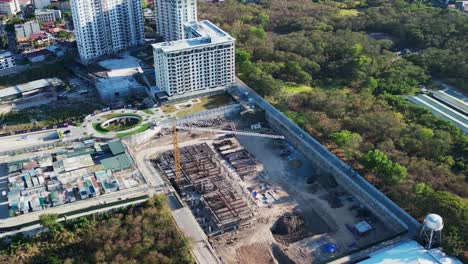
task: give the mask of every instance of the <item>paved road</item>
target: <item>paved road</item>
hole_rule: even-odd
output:
[[[27,214],[0,220],[0,228],[6,228],[23,224],[31,222],[38,220],[40,215],[46,213],[44,212],[51,213],[64,214],[98,205],[105,203],[109,203],[118,201],[123,200],[129,198],[136,197],[144,195],[152,195],[155,191],[155,190],[145,185],[133,188],[119,191],[104,195],[68,204],[50,208],[46,210],[32,212]]]
[[[192,252],[198,263],[207,264],[214,264],[218,263],[218,258],[213,249],[209,243],[205,234],[197,222],[191,211],[186,207],[172,208],[171,213],[181,231],[190,239],[192,246]],[[166,183],[152,165],[149,159],[150,156],[156,153],[172,149],[173,148],[171,144],[162,146],[158,145],[156,141],[156,144],[149,144],[138,150],[133,150],[129,145],[127,147],[141,173],[149,186],[153,187],[157,190],[167,194],[175,193],[175,191],[171,185]],[[200,139],[196,139],[194,140],[186,141],[181,143],[180,147],[194,144],[201,143]]]
[[[23,148],[32,147],[43,144],[47,143],[51,143],[60,141],[58,137],[53,137],[54,132],[56,135],[56,130],[46,130],[24,134],[2,137],[0,137],[0,152],[4,151],[8,151]]]
[[[239,79],[236,88],[240,94],[247,98],[245,103],[249,103],[253,101],[259,106],[272,115],[294,134],[298,135],[304,143],[308,145],[320,155],[325,163],[331,168],[341,173],[345,174],[352,179],[354,183],[358,185],[362,190],[366,192],[401,220],[408,228],[410,237],[418,229],[419,224],[416,220],[368,182],[350,167],[343,162],[321,144],[292,122],[282,113],[272,106],[240,80]]]
[[[436,115],[452,123],[458,127],[467,134],[468,132],[468,118],[467,116],[452,109],[445,105],[426,95],[419,95],[412,97],[408,98],[409,101],[413,103],[428,109]]]
[[[108,211],[112,209],[123,207],[130,205],[144,202],[147,199],[143,199],[139,200],[133,201],[130,202],[112,206],[107,207],[94,210],[78,214],[72,215],[67,217],[67,219],[72,219],[87,215]],[[35,224],[21,229],[2,233],[0,233],[0,238],[3,237],[10,236],[20,232],[23,233],[30,234],[34,234],[42,230],[42,226],[39,224]],[[58,221],[62,221],[66,218],[62,217],[58,219]]]

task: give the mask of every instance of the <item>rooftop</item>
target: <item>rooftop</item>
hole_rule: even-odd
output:
[[[404,242],[392,247],[387,247],[382,250],[372,254],[370,254],[370,258],[358,263],[362,264],[422,264],[420,263],[429,264],[461,264],[460,260],[448,256],[439,250],[435,249],[428,250],[423,247],[414,240],[409,240],[411,241]]]
[[[10,51],[2,50],[0,52],[0,59],[3,58],[5,58],[13,56],[13,55]]]
[[[168,42],[164,42],[153,44],[153,49],[161,49],[165,52],[171,52],[194,48],[209,45],[227,43],[235,41],[235,39],[227,33],[209,21],[205,20],[200,22],[194,22],[186,23],[185,26],[186,30],[190,31],[190,32],[197,37],[194,38],[181,40]]]
[[[115,140],[117,141],[113,141],[107,144],[109,145],[110,150],[114,156],[125,152],[125,149],[121,141],[119,140]]]

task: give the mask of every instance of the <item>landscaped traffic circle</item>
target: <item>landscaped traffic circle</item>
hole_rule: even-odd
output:
[[[93,128],[98,132],[102,133],[106,133],[112,131],[117,132],[126,130],[131,129],[141,124],[143,120],[143,117],[137,114],[125,113],[120,114],[107,114],[102,116],[103,121],[99,123],[94,123]]]

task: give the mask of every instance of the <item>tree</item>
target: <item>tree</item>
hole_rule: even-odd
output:
[[[362,162],[366,168],[377,173],[378,174],[383,177],[384,181],[392,185],[398,184],[402,182],[407,176],[407,169],[399,164],[391,161],[386,154],[377,149],[373,150],[370,150],[362,156]]]
[[[146,9],[148,6],[147,0],[141,0],[141,5],[142,9]]]
[[[434,191],[431,186],[430,186],[425,183],[417,183],[414,188],[414,192],[419,195],[426,195],[426,194],[434,192]]]
[[[57,224],[58,214],[47,213],[39,216],[39,221],[41,225],[45,228],[49,228]]]

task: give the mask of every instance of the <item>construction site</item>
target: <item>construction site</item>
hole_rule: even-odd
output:
[[[186,122],[180,121],[176,124],[164,126],[154,141],[159,148],[151,156],[151,164],[176,191],[183,205],[190,209],[223,263],[323,263],[342,255],[388,239],[402,232],[403,228],[395,223],[390,217],[375,210],[374,201],[367,201],[348,186],[341,185],[335,176],[319,167],[292,144],[290,140],[269,126],[265,112],[257,111],[244,114],[237,112],[228,116]]]

